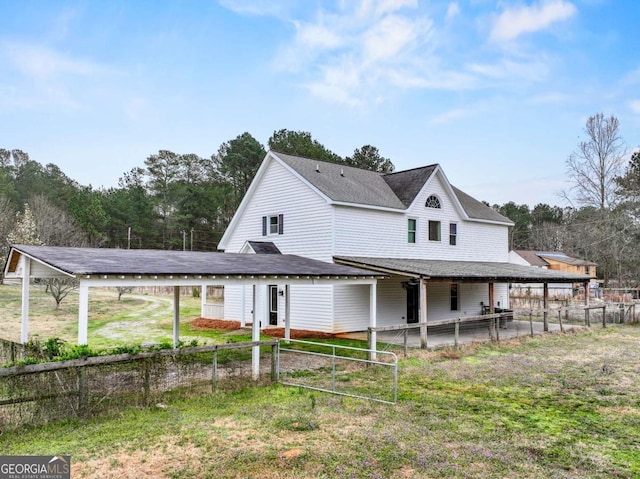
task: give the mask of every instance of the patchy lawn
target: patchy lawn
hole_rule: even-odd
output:
[[[131,477],[184,478],[500,478],[640,478],[640,327],[619,326],[570,334],[556,334],[476,346],[460,351],[414,351],[410,357],[400,361],[399,404],[392,406],[282,386],[248,387],[246,383],[233,390],[162,403],[148,410],[129,409],[114,418],[96,417],[84,422],[73,421],[0,435],[0,449],[5,454],[71,454],[74,478],[124,478]]]

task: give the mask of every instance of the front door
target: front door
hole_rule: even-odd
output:
[[[269,325],[278,325],[278,289],[277,285],[268,285],[269,291]]]
[[[407,284],[406,288],[407,296],[407,323],[417,323],[419,320],[419,284]]]

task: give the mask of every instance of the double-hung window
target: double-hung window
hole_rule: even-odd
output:
[[[262,218],[262,236],[273,235],[283,235],[283,213],[278,215],[264,216]]]
[[[416,243],[417,224],[417,220],[415,219],[408,219],[408,243]]]
[[[439,221],[429,220],[428,225],[428,237],[430,241],[441,241],[441,222]]]
[[[449,226],[449,244],[453,246],[457,245],[457,223],[450,223]]]

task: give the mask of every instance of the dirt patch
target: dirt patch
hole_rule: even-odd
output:
[[[233,330],[240,329],[240,321],[199,318],[196,318],[191,324],[194,329],[210,329]],[[290,339],[330,339],[335,337],[335,334],[307,330],[291,329],[290,332]],[[262,334],[276,338],[283,338],[285,330],[284,328],[268,328],[263,330],[262,329]],[[246,325],[250,326],[251,322]]]

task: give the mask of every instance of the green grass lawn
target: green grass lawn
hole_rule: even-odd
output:
[[[73,421],[0,434],[0,449],[5,454],[71,454],[74,477],[235,478],[613,478],[640,478],[640,327],[617,326],[570,334],[556,334],[472,347],[461,351],[413,351],[410,357],[400,360],[399,402],[393,406],[277,385],[255,388],[245,382],[232,391],[196,394],[191,397],[166,401],[147,410],[126,409],[115,417],[97,417],[81,422]]]
[[[116,288],[91,288],[89,298],[88,344],[90,348],[97,350],[126,345],[146,343],[158,343],[171,340],[173,336],[173,294],[165,295],[153,295],[138,291],[124,295],[118,302]],[[60,338],[71,344],[77,344],[78,312],[78,294],[76,290],[62,301],[60,308],[56,309],[54,300],[39,287],[32,284],[30,291],[30,307],[29,338],[42,342],[50,338]],[[202,343],[226,342],[227,331],[198,330],[191,328],[191,321],[200,316],[200,298],[182,295],[180,301],[180,337],[185,343],[195,339]],[[0,318],[3,323],[1,337],[19,342],[21,322],[21,291],[19,286],[11,285],[0,285]],[[251,336],[249,332],[241,337],[234,336],[234,340],[250,340]]]

